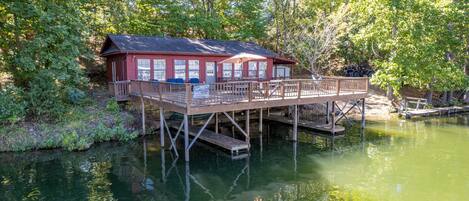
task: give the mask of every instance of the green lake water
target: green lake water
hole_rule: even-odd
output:
[[[414,120],[369,121],[364,131],[355,126],[347,132],[345,137],[334,140],[313,135],[311,131],[300,131],[299,142],[295,143],[290,141],[291,127],[278,124],[265,124],[263,134],[254,133],[252,139],[252,149],[249,157],[233,161],[222,152],[199,144],[192,149],[190,163],[185,163],[182,157],[176,160],[174,155],[168,150],[161,152],[157,136],[151,136],[127,143],[105,143],[97,145],[85,152],[42,151],[23,153],[0,153],[0,200],[187,200],[348,200],[469,200],[469,115],[453,116],[455,117]],[[177,146],[182,146],[180,139]]]

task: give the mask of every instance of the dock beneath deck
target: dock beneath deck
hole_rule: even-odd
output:
[[[338,125],[335,126],[335,132],[332,131],[332,127],[331,124],[318,124],[310,121],[302,120],[298,120],[298,127],[326,133],[335,133],[335,134],[339,133],[343,133],[346,129],[342,126]],[[277,122],[289,125],[294,125],[294,120],[284,117],[276,115],[271,115],[264,118],[267,120]]]
[[[204,142],[224,149],[230,151],[231,155],[234,156],[238,155],[243,152],[247,152],[249,149],[249,145],[247,142],[236,139],[222,134],[218,134],[212,131],[208,130],[205,129],[200,135],[198,139]],[[197,134],[202,127],[198,126],[190,126],[189,133],[190,136],[195,137],[197,136]],[[177,127],[179,127],[176,122],[168,122],[170,128],[177,130],[180,129]]]

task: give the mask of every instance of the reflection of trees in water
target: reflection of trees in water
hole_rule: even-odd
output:
[[[96,162],[91,164],[91,170],[90,168],[91,177],[87,185],[89,189],[89,193],[88,198],[89,200],[98,201],[106,201],[117,200],[113,197],[113,193],[111,192],[111,188],[110,188],[112,183],[109,181],[108,176],[111,166],[112,166],[110,162]]]

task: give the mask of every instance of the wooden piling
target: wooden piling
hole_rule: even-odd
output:
[[[295,105],[294,108],[294,117],[293,132],[293,141],[295,141],[296,143],[297,139],[297,135],[298,119],[298,105]]]
[[[332,105],[331,111],[332,115],[331,116],[331,131],[334,136],[335,134],[335,122],[336,124],[335,119],[336,116],[335,111],[335,101],[332,101],[331,107]]]
[[[185,161],[188,162],[189,160],[189,128],[188,115],[186,114],[184,114],[184,137],[185,157]]]
[[[365,121],[365,98],[364,98],[360,101],[362,101],[361,112],[362,114],[360,115],[362,115],[361,119],[362,123],[361,121],[361,127],[364,128],[365,128],[366,124],[365,126],[366,122]]]
[[[246,110],[246,131],[245,131],[247,135],[246,137],[246,141],[250,146],[250,123],[249,110]]]
[[[263,128],[262,129],[263,125],[263,110],[264,109],[260,108],[259,121],[259,132],[262,132]]]
[[[164,111],[163,107],[161,107],[159,108],[160,112],[159,110],[160,116],[160,144],[162,148],[165,146],[164,137]]]

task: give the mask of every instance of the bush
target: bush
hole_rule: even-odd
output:
[[[116,100],[115,99],[111,99],[107,102],[106,109],[107,111],[116,113],[120,111],[119,105],[118,104]]]
[[[66,104],[63,100],[63,94],[61,89],[57,82],[50,76],[45,73],[39,73],[30,83],[30,89],[27,95],[28,97],[29,112],[41,120],[48,120],[55,119],[61,117],[65,113],[66,109]]]
[[[0,123],[15,123],[24,119],[26,111],[26,104],[24,100],[24,93],[22,89],[18,88],[13,85],[7,85],[5,88],[0,90]]]
[[[62,147],[68,151],[79,150],[79,151],[87,149],[91,146],[92,143],[90,142],[91,140],[84,136],[79,136],[75,131],[72,132],[63,134],[62,143]]]

